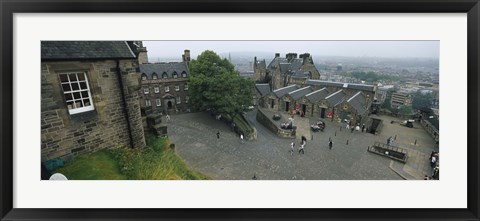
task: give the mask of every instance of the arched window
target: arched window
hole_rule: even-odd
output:
[[[147,77],[145,73],[142,73],[141,78],[143,80],[147,80]]]
[[[168,76],[166,72],[163,72],[162,77],[163,78],[168,78]]]
[[[187,76],[187,74],[184,70],[182,73],[182,77],[186,78]]]
[[[175,72],[173,72],[172,76],[173,74],[173,78],[178,78],[178,74]]]
[[[152,75],[152,79],[158,79],[158,75],[154,72]]]

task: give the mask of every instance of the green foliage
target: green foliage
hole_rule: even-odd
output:
[[[368,82],[372,82],[387,81],[398,81],[402,79],[401,77],[388,75],[382,75],[376,74],[373,72],[364,72],[355,71],[351,72],[346,72],[342,74],[344,76],[351,77]]]
[[[79,156],[74,160],[68,163],[63,167],[59,168],[52,172],[57,173],[61,173],[66,176],[70,180],[125,180],[127,177],[123,174],[121,172],[119,164],[115,159],[113,155],[107,150],[102,150],[97,152],[93,153],[84,154]]]
[[[222,59],[212,51],[207,50],[190,62],[190,71],[191,73],[189,81],[189,95],[193,108],[200,109],[212,108],[218,112],[224,114],[236,115],[248,110],[248,107],[253,105],[252,100],[254,84],[253,80],[244,78],[240,76],[239,72],[234,70],[234,65],[230,63],[227,59]]]
[[[169,148],[170,144],[169,140],[166,138],[157,138],[150,134],[145,134],[147,145],[148,146],[141,150],[120,148],[112,150],[121,167],[123,173],[131,180],[190,180],[207,179],[209,178],[197,172],[190,170],[186,164],[176,155],[175,151]]]
[[[164,138],[157,138],[150,134],[145,134],[147,143],[147,147],[140,149],[117,148],[108,150],[103,150],[93,153],[78,156],[75,160],[56,171],[61,173],[71,180],[170,180],[203,180],[209,178],[202,174],[191,170],[173,150],[169,148],[170,143],[168,139]]]
[[[227,121],[232,122],[235,124],[236,131],[241,134],[247,135],[253,133],[253,129],[251,126],[243,116],[244,115],[238,114],[240,115],[236,115],[232,118],[229,114],[227,114],[223,116]]]
[[[424,107],[429,108],[434,97],[431,93],[427,93],[423,94],[421,92],[417,92],[413,95],[412,106],[415,109],[426,108]]]
[[[404,115],[408,115],[413,114],[413,110],[411,106],[408,106],[404,105],[402,106],[398,109],[398,113]]]

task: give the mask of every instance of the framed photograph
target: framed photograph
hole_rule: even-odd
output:
[[[2,68],[1,173],[0,220],[137,219],[193,220],[199,219],[296,220],[321,219],[479,220],[478,166],[478,98],[479,0],[457,2],[451,0],[422,2],[322,1],[288,2],[284,1],[228,2],[194,1],[113,1],[69,2],[35,1],[2,1]]]

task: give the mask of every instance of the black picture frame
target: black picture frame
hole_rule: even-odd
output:
[[[479,166],[478,135],[479,77],[479,24],[480,5],[478,0],[411,0],[407,1],[389,0],[380,1],[376,0],[304,0],[295,2],[284,0],[231,0],[227,1],[215,0],[143,0],[139,1],[131,0],[69,1],[48,0],[0,0],[1,14],[1,71],[0,79],[1,85],[1,96],[0,105],[2,109],[0,138],[1,142],[0,157],[0,220],[67,220],[71,219],[82,220],[126,220],[149,219],[174,220],[312,220],[374,220],[479,220]],[[467,13],[468,31],[468,134],[468,208],[464,209],[21,209],[13,208],[13,127],[13,69],[13,13],[83,13],[81,12],[106,13],[130,12],[141,13],[168,13],[177,12],[200,13],[208,12],[213,13],[274,13],[278,12],[305,13],[418,13]]]

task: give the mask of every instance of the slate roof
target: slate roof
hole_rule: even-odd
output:
[[[140,73],[143,74],[143,73],[147,75],[147,79],[152,79],[152,73],[156,73],[159,79],[163,78],[163,74],[166,73],[169,79],[173,77],[173,73],[176,72],[178,76],[178,78],[182,78],[182,73],[185,72],[189,77],[189,71],[187,66],[186,63],[182,62],[170,62],[168,63],[161,63],[145,64],[141,64],[139,65],[140,69]]]
[[[266,68],[266,64],[265,60],[259,60],[261,61],[257,61],[257,66],[261,68],[265,68],[264,69]]]
[[[298,86],[296,85],[291,85],[286,87],[280,88],[278,89],[273,91],[275,95],[279,98],[282,97],[290,92],[291,92],[298,89]]]
[[[330,105],[334,107],[338,105],[343,102],[346,98],[347,97],[346,93],[342,90],[339,90],[329,95],[325,98]]]
[[[364,114],[367,110],[365,102],[365,98],[364,94],[360,91],[347,100],[348,103],[360,114]]]
[[[307,87],[301,88],[294,91],[288,93],[292,98],[295,101],[308,94],[312,92],[314,90],[309,86]]]
[[[329,86],[345,88],[353,89],[358,90],[370,91],[373,92],[374,90],[374,86],[372,85],[357,84],[349,83],[332,82],[328,81],[312,80],[308,80],[306,84],[308,85],[323,86]]]
[[[317,90],[306,95],[306,98],[311,101],[309,102],[315,103],[321,100],[325,99],[325,97],[327,97],[329,93],[327,89],[325,88],[321,88],[323,89]]]
[[[125,41],[41,41],[41,60],[70,60],[93,59],[105,60],[108,59],[132,59],[136,58],[135,54],[133,53],[131,49]]]
[[[270,85],[268,84],[256,84],[255,86],[257,90],[260,94],[263,97],[267,95],[271,92]]]
[[[277,57],[273,59],[270,63],[267,68],[270,69],[274,68],[273,67],[274,65],[277,69],[278,68],[280,63],[288,63],[288,60],[285,58]]]

